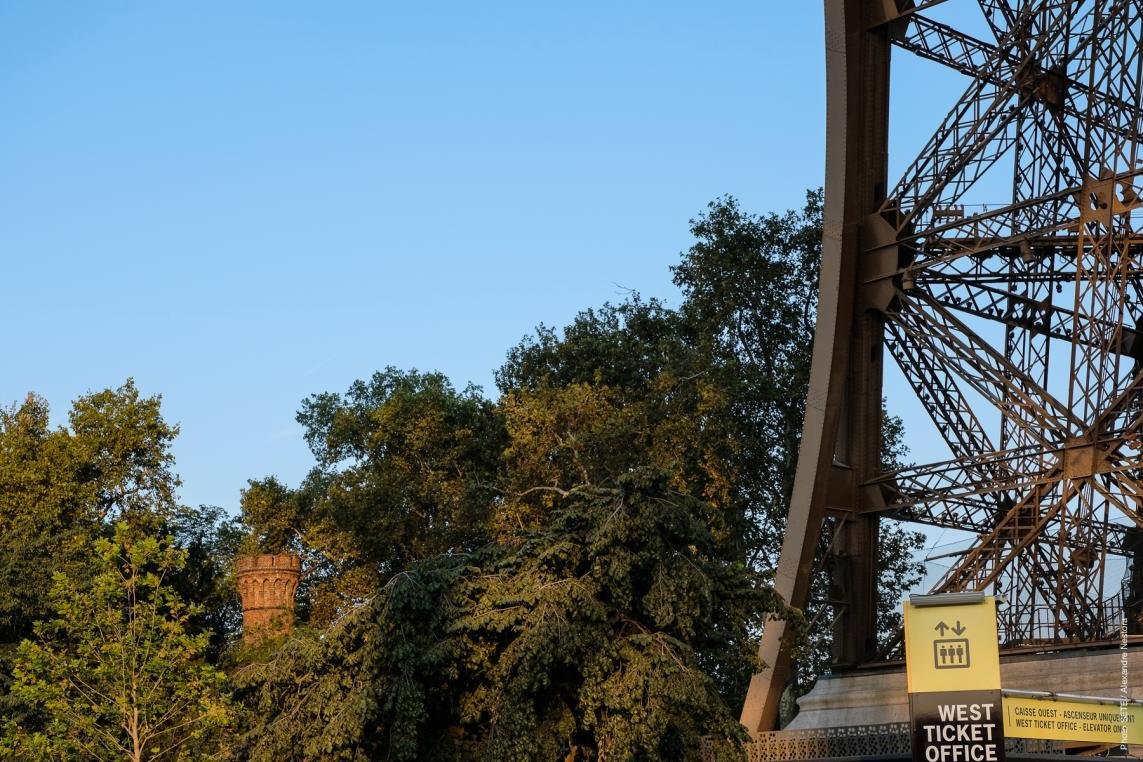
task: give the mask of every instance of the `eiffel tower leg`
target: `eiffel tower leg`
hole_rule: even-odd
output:
[[[877,472],[881,410],[881,323],[867,314],[868,300],[893,291],[860,286],[870,273],[860,260],[862,224],[884,199],[886,182],[889,34],[884,22],[887,5],[883,0],[825,0],[827,75],[827,160],[821,281],[809,394],[787,526],[774,587],[788,604],[805,608],[815,551],[827,511],[842,517],[841,533],[834,545],[841,558],[838,567],[844,580],[834,655],[840,662],[857,663],[872,654],[874,637],[876,517],[854,514],[861,501],[857,485]],[[775,619],[766,625],[758,655],[767,667],[752,679],[740,720],[752,734],[775,728],[780,698],[792,671],[785,642],[786,623]],[[897,271],[895,257],[889,272]]]
[[[1117,645],[1124,616],[1130,633],[1143,631],[1143,571],[1134,563],[1143,545],[1143,370],[1143,129],[1143,0],[976,0],[995,43],[939,20],[943,0],[825,0],[827,71],[827,169],[820,296],[805,426],[775,587],[790,606],[806,607],[824,520],[829,516],[835,668],[867,662],[875,649],[877,517],[882,515],[971,533],[970,546],[957,554],[932,592],[998,590],[1008,599],[1000,623],[1000,642],[1011,649]],[[967,87],[893,185],[886,183],[889,45],[968,77]],[[892,473],[878,474],[882,349],[887,349],[924,408],[952,457]],[[765,670],[753,678],[741,719],[752,733],[772,729],[791,670],[783,621],[768,622],[760,648]],[[1011,202],[989,198],[999,188],[1011,188]],[[906,85],[926,89],[936,78]]]

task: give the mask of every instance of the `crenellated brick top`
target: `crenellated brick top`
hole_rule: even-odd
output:
[[[273,569],[292,570],[297,571],[300,575],[301,567],[301,557],[292,553],[281,553],[279,554],[264,554],[238,557],[235,562],[237,574],[242,574],[248,571],[265,571]]]

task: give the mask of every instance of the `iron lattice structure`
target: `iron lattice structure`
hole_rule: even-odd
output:
[[[827,64],[827,172],[822,277],[809,400],[788,525],[776,579],[777,590],[793,605],[804,608],[822,525],[833,531],[834,661],[845,667],[879,658],[875,615],[877,522],[885,516],[972,533],[975,538],[932,591],[989,590],[1005,597],[1000,633],[1004,647],[1117,640],[1122,621],[1138,633],[1143,575],[1130,563],[1143,536],[1143,286],[1140,173],[1143,0],[825,0]],[[933,61],[963,75],[967,86],[914,159],[897,163],[888,140],[892,49]],[[891,473],[880,473],[882,374],[886,356],[898,367],[948,448],[948,459]],[[771,667],[753,679],[742,720],[753,731],[771,730],[790,665],[781,645],[786,624],[772,621],[765,629],[760,656]],[[975,34],[956,21],[972,10]],[[890,160],[905,168],[890,184]]]

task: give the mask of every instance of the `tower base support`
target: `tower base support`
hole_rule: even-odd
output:
[[[783,730],[756,734],[747,754],[751,762],[785,759],[828,759],[868,757],[909,759],[909,710],[904,663],[893,663],[862,668],[820,678],[812,691],[798,700],[799,713]],[[1031,650],[1001,655],[1001,677],[1004,688],[1115,698],[1122,696],[1124,668],[1127,676],[1127,696],[1143,698],[1143,639],[1134,636],[1126,649],[1114,644],[1044,652]],[[1007,742],[1010,760],[1014,753],[1033,759],[1050,759],[1057,754],[1097,754],[1104,749],[1088,744],[1063,740],[1041,741],[1011,738]],[[1131,746],[1127,752],[1134,757],[1143,756],[1143,747]]]
[[[1090,648],[1043,653],[1010,653],[1001,655],[1001,679],[1004,688],[1119,698],[1122,686],[1122,666],[1126,664],[1128,680],[1128,696],[1143,699],[1143,643],[1136,643],[1125,649],[1114,646],[1102,649]],[[899,663],[845,672],[820,678],[812,690],[798,700],[799,712],[785,729],[814,729],[903,722],[909,722],[908,698],[904,665]]]

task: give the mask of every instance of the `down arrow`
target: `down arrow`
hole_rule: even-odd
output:
[[[954,633],[958,635],[963,634],[967,628],[963,627],[957,619],[956,625],[953,629]]]

